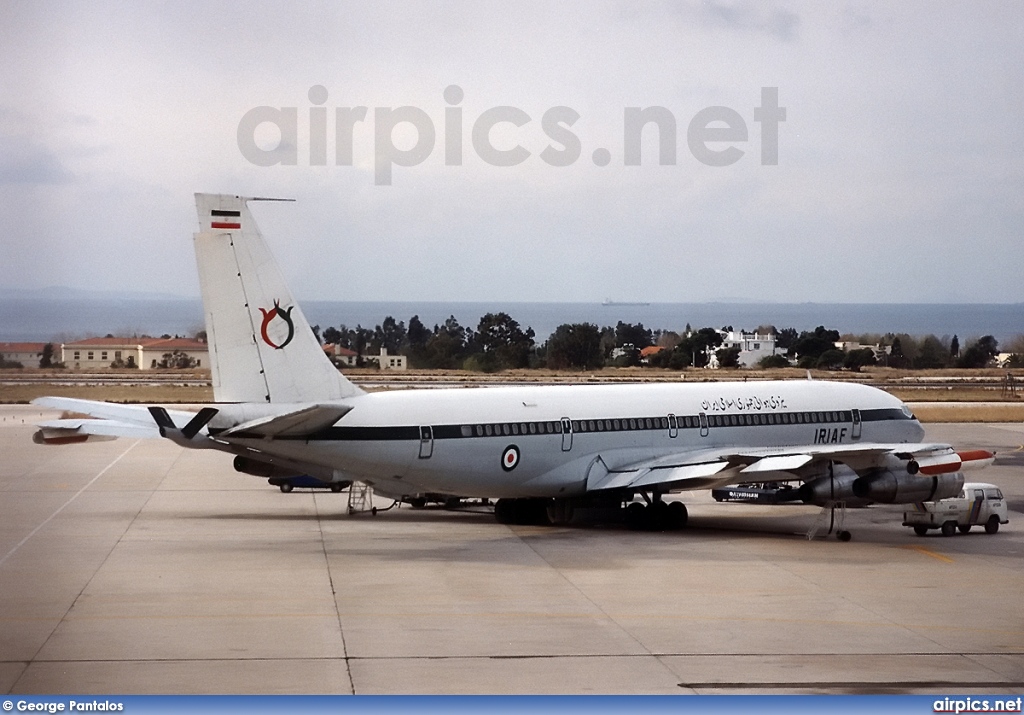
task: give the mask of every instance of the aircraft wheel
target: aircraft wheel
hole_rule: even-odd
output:
[[[515,511],[513,499],[503,498],[496,501],[494,508],[494,514],[497,521],[503,524],[511,524],[514,520]]]
[[[664,531],[672,528],[670,522],[669,505],[659,499],[651,504],[648,508],[648,516],[650,521],[649,528],[656,531]]]
[[[330,485],[330,491],[335,493],[339,493],[343,490],[343,486],[340,482],[335,482]]]
[[[926,535],[928,531],[927,527],[921,526],[914,526],[913,528],[916,535],[922,537]]]
[[[548,523],[547,518],[547,504],[549,500],[537,498],[525,498],[520,500],[521,506],[521,519],[517,522],[524,525],[543,525]]]
[[[985,529],[986,533],[990,534],[994,534],[998,532],[1000,524],[997,515],[992,515],[985,525]]]
[[[941,528],[941,532],[943,536],[953,536],[956,532],[957,525],[955,521],[947,521],[942,524]]]
[[[844,542],[848,542],[852,539],[852,535],[850,531],[844,530],[840,530],[837,534],[838,540]]]
[[[647,507],[639,502],[633,502],[626,507],[625,514],[627,527],[632,530],[641,530],[647,527],[648,520]]]
[[[419,509],[425,508],[427,502],[425,498],[421,497],[415,497],[409,500],[409,504],[414,508]]]
[[[284,493],[288,493],[292,492],[294,488],[292,484],[288,482],[280,484],[280,491]]]
[[[966,525],[960,525],[959,524],[958,529],[961,534],[966,534],[971,531],[971,526],[972,525],[968,524]]]
[[[545,513],[546,521],[549,525],[558,526],[564,525],[569,523],[573,516],[573,508],[570,502],[565,499],[550,499],[545,506]]]
[[[669,502],[667,515],[668,513],[669,528],[675,530],[681,530],[686,528],[688,521],[688,512],[684,502]]]

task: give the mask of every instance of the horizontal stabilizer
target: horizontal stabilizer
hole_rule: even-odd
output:
[[[118,437],[141,438],[153,438],[161,436],[156,424],[142,425],[103,419],[89,419],[73,418],[46,421],[38,424],[39,430],[34,438],[37,443],[55,445],[92,441],[112,440]]]
[[[154,428],[154,436],[160,436],[155,430],[154,419],[148,408],[140,405],[125,405],[74,398],[56,397],[42,397],[32,400],[32,404],[44,407],[82,414],[102,419],[134,424]],[[165,410],[173,421],[182,424],[186,424],[195,417],[196,413],[179,410]]]
[[[284,414],[261,418],[247,422],[220,433],[216,436],[221,439],[240,438],[265,438],[300,437],[314,434],[333,425],[353,408],[346,405],[314,405],[309,407]]]

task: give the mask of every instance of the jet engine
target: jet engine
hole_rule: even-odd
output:
[[[852,506],[859,506],[875,503],[897,504],[936,500],[957,496],[963,488],[964,476],[960,471],[948,471],[941,473],[926,473],[924,465],[913,461],[907,463],[893,459],[887,464],[859,474],[849,467],[841,464],[833,464],[833,476],[821,476],[806,482],[799,488],[799,498],[806,503],[822,506],[831,501],[843,501]]]
[[[888,468],[880,468],[871,471],[857,479],[853,484],[853,493],[857,496],[873,502],[888,503],[908,503],[937,500],[957,496],[963,488],[964,478],[962,472],[949,472],[928,476],[921,473],[912,474],[904,469]]]
[[[799,498],[805,503],[823,507],[829,502],[845,502],[851,506],[862,506],[868,504],[868,500],[858,498],[854,492],[854,483],[859,479],[859,475],[852,469],[842,464],[834,464],[832,476],[822,476],[804,483],[798,490]]]
[[[273,477],[288,478],[301,476],[303,473],[291,468],[276,465],[263,461],[249,458],[242,456],[236,456],[233,461],[233,466],[236,471],[255,476],[267,478]]]

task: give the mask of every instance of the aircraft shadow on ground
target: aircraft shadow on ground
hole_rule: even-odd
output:
[[[743,563],[763,557],[772,544],[787,544],[787,551],[799,548],[801,562],[831,563],[835,558],[836,536],[821,536],[809,543],[805,533],[813,521],[789,517],[758,517],[755,523],[742,515],[694,517],[686,530],[661,532],[635,531],[620,523],[606,521],[575,523],[564,526],[502,525],[495,522],[492,513],[427,507],[423,509],[403,509],[397,513],[381,512],[374,516],[368,513],[271,514],[261,513],[206,514],[189,518],[211,521],[291,523],[321,522],[326,528],[343,522],[357,529],[361,523],[379,535],[381,527],[427,524],[488,527],[488,536],[466,535],[462,538],[444,533],[422,539],[401,533],[375,547],[351,544],[350,534],[329,530],[313,540],[280,539],[274,550],[309,549],[311,544],[324,548],[329,556],[366,557],[394,563],[437,562],[522,565],[532,551],[544,554],[571,554],[571,562],[591,569],[617,571],[643,560],[662,560],[684,548],[687,560],[714,563]],[[854,529],[854,544],[841,547],[856,548],[858,539],[863,545],[901,547],[912,534],[881,528],[875,523],[848,525]],[[243,543],[233,545],[222,543],[217,548],[251,549]],[[260,549],[268,548],[274,539],[260,539]]]

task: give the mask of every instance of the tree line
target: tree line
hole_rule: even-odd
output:
[[[590,369],[647,365],[675,369],[707,366],[714,359],[720,367],[738,367],[741,350],[724,346],[721,331],[710,327],[692,329],[689,323],[681,333],[619,321],[615,327],[584,323],[568,323],[558,326],[546,341],[538,342],[532,328],[524,328],[506,312],[484,314],[475,328],[461,325],[454,315],[428,328],[416,314],[406,323],[389,316],[372,329],[358,325],[353,328],[342,325],[322,330],[316,325],[312,330],[323,343],[339,345],[361,356],[386,350],[390,354],[405,354],[411,367],[425,369],[463,369],[487,372],[523,368]],[[775,337],[776,354],[762,359],[760,368],[795,366],[806,368],[859,370],[864,367],[877,364],[904,369],[928,369],[953,367],[976,368],[991,364],[1000,351],[994,336],[984,336],[961,350],[958,336],[940,338],[933,335],[921,337],[899,334],[853,336],[820,326],[813,330],[799,332],[792,328],[777,329],[771,325],[758,327],[755,333]],[[1016,367],[1024,367],[1024,335],[1011,343]],[[846,351],[836,347],[836,343],[846,341],[880,348],[862,347]],[[642,358],[642,350],[660,347]],[[722,331],[729,332],[733,326],[723,326]]]
[[[475,328],[461,325],[454,316],[429,328],[415,315],[406,323],[389,316],[372,329],[360,326],[312,327],[318,341],[350,349],[359,356],[379,354],[382,348],[395,355],[405,355],[411,367],[423,369],[462,369],[485,372],[527,368],[590,370],[608,366],[616,367],[645,366],[678,369],[708,366],[713,359],[723,368],[739,367],[740,349],[723,346],[722,332],[709,326],[693,330],[689,324],[681,333],[618,321],[615,327],[584,323],[562,324],[541,344],[531,327],[524,328],[506,312],[484,314]],[[865,366],[878,365],[902,369],[979,368],[991,365],[1000,351],[997,339],[988,334],[962,348],[958,337],[914,336],[903,333],[852,335],[819,326],[810,332],[764,325],[752,332],[775,337],[776,354],[763,358],[758,365],[763,368],[798,366],[802,368],[861,370]],[[1006,348],[1011,355],[1006,367],[1024,368],[1024,334],[1013,339]],[[194,360],[177,351],[164,355],[157,368],[194,367]],[[45,344],[38,366],[60,368],[53,342]],[[839,341],[879,347],[862,347],[846,351],[835,347]],[[21,368],[22,363],[0,359],[0,368]],[[649,348],[660,348],[644,357],[640,354]],[[732,326],[723,326],[721,331],[732,332]]]

